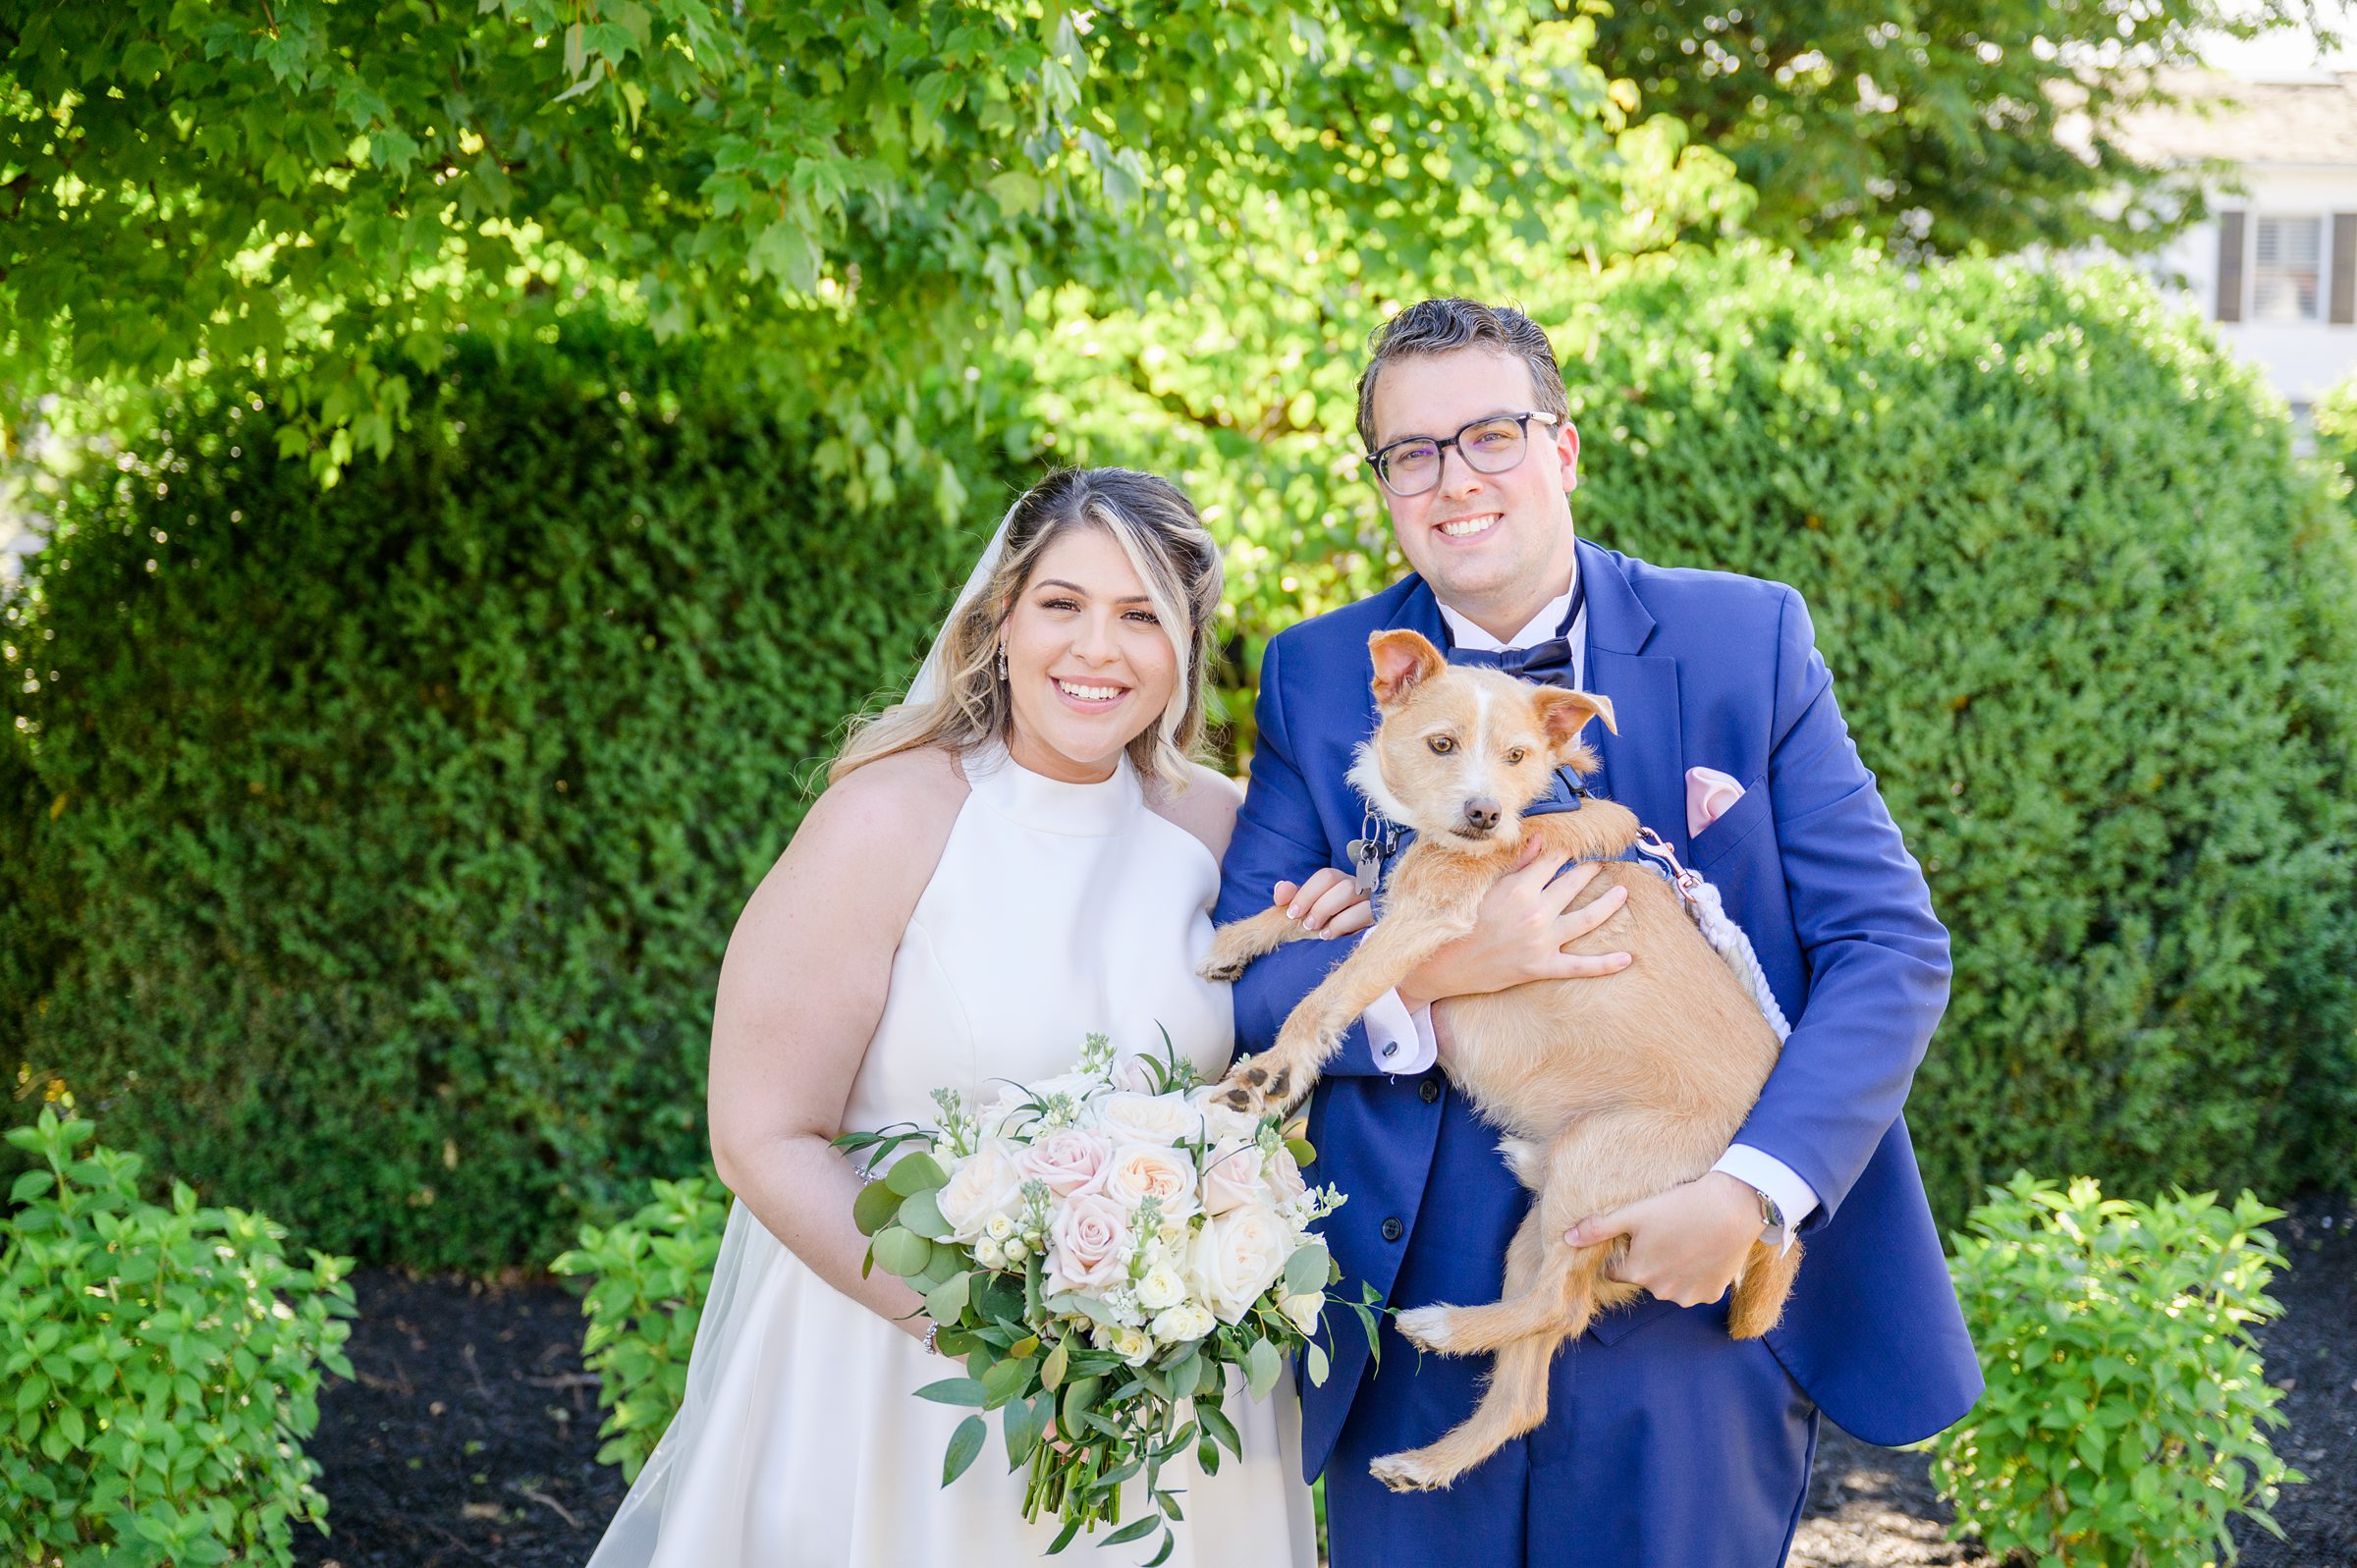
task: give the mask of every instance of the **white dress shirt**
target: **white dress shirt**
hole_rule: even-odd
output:
[[[1431,1069],[1437,1061],[1438,1047],[1428,1006],[1410,1011],[1395,990],[1370,1004],[1362,1015],[1376,1061],[1395,1074],[1418,1074]],[[1807,1182],[1782,1162],[1753,1147],[1736,1142],[1714,1166],[1766,1195],[1777,1204],[1786,1223],[1763,1232],[1763,1241],[1788,1248],[1795,1228],[1818,1205],[1819,1199]],[[1554,637],[1576,588],[1576,564],[1571,587],[1542,608],[1510,641],[1503,642],[1445,604],[1438,607],[1456,647],[1491,652],[1529,647]],[[1584,603],[1567,633],[1570,655],[1567,685],[1582,687],[1586,616]]]

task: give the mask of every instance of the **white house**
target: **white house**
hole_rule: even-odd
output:
[[[2179,237],[2147,264],[2164,285],[2190,293],[2225,342],[2262,366],[2300,416],[2324,391],[2357,373],[2357,71],[2313,70],[2244,77],[2210,74],[2174,77],[2169,84],[2188,99],[2181,108],[2148,112],[2132,122],[2125,139],[2141,160],[2194,165],[2216,160],[2232,166],[2232,173],[2203,180],[2212,217]]]

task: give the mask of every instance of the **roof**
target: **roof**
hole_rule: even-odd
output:
[[[2218,159],[2239,164],[2357,165],[2357,72],[2315,73],[2291,80],[2257,80],[2211,73],[2171,72],[2163,74],[2161,85],[2183,100],[2175,107],[2144,109],[2126,117],[2118,140],[2142,162],[2170,163]]]

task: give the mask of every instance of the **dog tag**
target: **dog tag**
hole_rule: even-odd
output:
[[[1374,840],[1362,838],[1351,840],[1346,847],[1346,851],[1354,866],[1354,892],[1363,896],[1370,896],[1376,892],[1380,878],[1382,859],[1380,847]]]

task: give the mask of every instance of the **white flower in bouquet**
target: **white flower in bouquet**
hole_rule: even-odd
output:
[[[1099,1294],[1127,1282],[1127,1261],[1134,1245],[1129,1223],[1131,1209],[1109,1195],[1084,1192],[1063,1202],[1055,1211],[1046,1262],[1046,1284],[1052,1292],[1073,1291]]]
[[[1125,1326],[1115,1332],[1111,1348],[1130,1366],[1142,1365],[1151,1356],[1155,1346],[1153,1338],[1141,1327]]]
[[[1014,1234],[1014,1221],[1005,1214],[993,1214],[983,1226],[983,1235],[989,1240],[1002,1246]]]
[[[1002,1216],[1011,1221],[1021,1215],[1023,1174],[1009,1144],[991,1139],[958,1163],[936,1197],[937,1207],[958,1240],[969,1244],[985,1235],[990,1219]]]
[[[1144,1054],[1127,1054],[1117,1058],[1108,1070],[1107,1081],[1114,1090],[1142,1096],[1155,1094],[1157,1085],[1157,1072]]]
[[[1216,1320],[1211,1312],[1200,1304],[1192,1301],[1180,1301],[1160,1312],[1154,1319],[1151,1326],[1154,1337],[1161,1344],[1170,1345],[1194,1341],[1211,1332],[1216,1325]]]
[[[1202,1136],[1203,1114],[1180,1096],[1160,1096],[1117,1091],[1098,1096],[1092,1103],[1093,1124],[1116,1144],[1134,1143],[1168,1148],[1179,1143],[1196,1141]]]
[[[1192,1159],[1183,1150],[1140,1144],[1130,1144],[1117,1148],[1102,1177],[1100,1191],[1133,1214],[1149,1198],[1158,1205],[1158,1226],[1189,1217],[1198,1212],[1195,1168]]]
[[[1323,1294],[1312,1292],[1283,1297],[1280,1303],[1280,1311],[1306,1336],[1314,1335],[1319,1327],[1321,1315],[1325,1302]]]
[[[1136,1284],[1136,1294],[1139,1304],[1146,1309],[1159,1313],[1179,1303],[1185,1296],[1185,1281],[1179,1270],[1166,1262],[1149,1268]]]
[[[975,1261],[985,1269],[997,1270],[1005,1264],[1004,1254],[998,1243],[986,1236],[973,1243],[971,1248]]]
[[[1295,1243],[1295,1229],[1265,1203],[1242,1207],[1207,1220],[1194,1239],[1188,1258],[1189,1288],[1226,1324],[1236,1324],[1280,1274]]]
[[[1272,1195],[1262,1176],[1264,1156],[1256,1140],[1233,1136],[1222,1139],[1209,1150],[1200,1181],[1201,1211],[1215,1217],[1250,1203],[1269,1201]]]
[[[1023,1175],[1042,1181],[1056,1198],[1063,1199],[1095,1188],[1112,1157],[1113,1145],[1102,1133],[1077,1126],[1050,1129],[1016,1154],[1015,1161]]]
[[[1255,1116],[1217,1102],[1214,1096],[1224,1088],[1224,1081],[1204,1086],[1188,1093],[1187,1099],[1202,1119],[1207,1137],[1215,1141],[1236,1138],[1251,1139],[1256,1137],[1260,1123]]]
[[[1306,1183],[1298,1164],[1289,1149],[1280,1142],[1266,1157],[1264,1178],[1269,1190],[1279,1204],[1289,1204],[1304,1197],[1307,1192]]]

